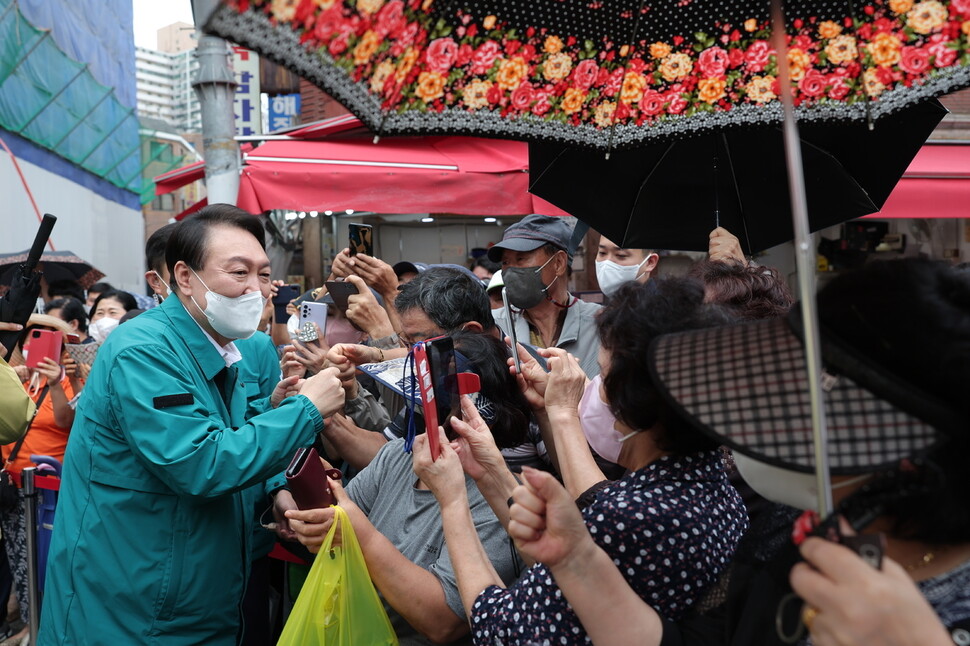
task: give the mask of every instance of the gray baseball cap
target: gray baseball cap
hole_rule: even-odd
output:
[[[534,214],[527,216],[517,223],[510,226],[506,229],[502,240],[488,249],[488,258],[496,263],[501,261],[503,251],[507,249],[519,252],[527,252],[532,251],[546,244],[551,244],[569,253],[570,242],[572,235],[572,229],[566,222],[564,218]]]

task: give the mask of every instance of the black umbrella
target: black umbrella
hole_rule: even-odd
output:
[[[39,263],[48,283],[60,280],[72,280],[78,282],[85,290],[102,278],[105,274],[80,257],[70,251],[52,251],[41,254],[39,258]],[[27,251],[7,254],[0,254],[0,293],[7,289],[29,255]]]
[[[35,270],[56,220],[55,216],[45,214],[29,253],[25,254],[23,261],[11,271],[7,290],[0,299],[0,321],[25,325],[34,309],[40,290],[41,272]],[[24,332],[0,332],[0,342],[7,350],[5,358],[7,360]]]
[[[750,254],[794,238],[781,127],[729,132],[629,150],[614,151],[607,160],[601,152],[544,144],[530,143],[530,191],[584,221],[618,245],[632,247],[706,251],[709,231],[720,225],[737,235]],[[930,100],[879,120],[872,131],[864,124],[803,123],[800,128],[811,229],[816,230],[878,211],[923,143],[947,111],[937,100]]]

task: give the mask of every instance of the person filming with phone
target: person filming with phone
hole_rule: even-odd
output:
[[[327,417],[343,405],[344,394],[334,369],[302,381],[281,381],[271,396],[252,401],[248,395],[259,388],[248,372],[236,367],[242,356],[234,341],[254,335],[272,286],[263,228],[257,218],[233,206],[216,203],[175,228],[165,249],[172,293],[163,303],[116,329],[101,348],[80,401],[65,460],[58,511],[51,544],[39,645],[88,643],[95,629],[99,643],[174,643],[236,644],[242,632],[241,610],[255,513],[243,491],[281,472],[296,449],[311,445]],[[283,397],[292,387],[298,393]]]

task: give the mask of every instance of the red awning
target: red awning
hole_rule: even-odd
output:
[[[902,218],[970,218],[970,145],[938,142],[925,144],[907,169],[880,212],[865,217],[875,219]]]
[[[538,212],[553,215],[565,215],[562,211],[528,192],[528,149],[524,142],[465,137],[438,137],[404,138],[383,138],[375,145],[370,139],[284,140],[267,141],[244,154],[238,202],[239,207],[254,213],[273,209],[335,211],[350,209],[383,213],[449,213],[465,215],[521,215]],[[157,177],[158,191],[169,191],[202,177],[204,166],[200,163]]]

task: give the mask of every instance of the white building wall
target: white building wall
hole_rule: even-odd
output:
[[[30,163],[17,159],[41,212],[54,214],[58,219],[51,236],[57,251],[70,250],[106,274],[104,280],[121,289],[144,294],[144,224],[141,212],[105,198],[93,191]],[[0,213],[0,253],[20,252],[29,248],[36,234],[38,222],[29,199],[8,155],[0,149],[0,195],[4,195],[4,207]]]

